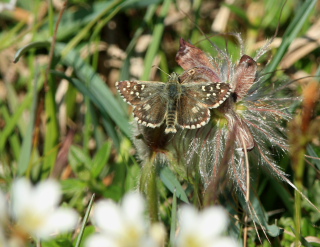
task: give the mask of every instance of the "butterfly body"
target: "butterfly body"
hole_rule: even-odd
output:
[[[176,124],[182,128],[193,129],[199,128],[207,124],[210,118],[210,109],[218,107],[230,94],[231,90],[229,84],[203,81],[194,83],[189,75],[185,75],[183,81],[180,81],[180,77],[176,73],[172,73],[168,82],[132,81],[121,81],[116,83],[117,89],[126,102],[134,107],[133,112],[135,120],[142,125],[153,128],[160,126],[165,120],[167,125],[164,133],[177,133]],[[196,68],[185,72],[192,74]]]

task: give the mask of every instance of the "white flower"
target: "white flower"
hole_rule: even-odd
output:
[[[197,210],[190,206],[185,206],[181,208],[179,221],[180,223],[180,231],[176,239],[175,246],[178,247],[237,247],[238,245],[236,241],[229,237],[222,236],[227,227],[228,223],[228,217],[225,211],[220,207],[212,207],[205,209],[201,212],[195,211]]]
[[[1,223],[3,223],[7,218],[7,205],[5,196],[1,190],[0,191],[0,226],[1,228]]]
[[[137,193],[128,193],[123,199],[121,207],[110,200],[103,200],[97,203],[94,209],[92,220],[100,231],[100,233],[94,235],[89,238],[86,243],[86,247],[145,247],[160,246],[159,239],[161,240],[165,237],[151,237],[158,235],[154,233],[155,229],[158,229],[159,225],[155,225],[151,235],[149,232],[150,229],[149,224],[146,220],[144,214],[144,201],[141,195]],[[161,230],[159,230],[160,233],[166,234]]]
[[[12,190],[12,215],[16,223],[17,227],[35,237],[43,239],[47,239],[56,234],[70,230],[75,228],[78,216],[74,210],[65,208],[60,208],[58,207],[61,197],[61,193],[59,184],[52,180],[47,180],[35,186],[31,185],[30,181],[24,178],[20,178],[13,183]]]

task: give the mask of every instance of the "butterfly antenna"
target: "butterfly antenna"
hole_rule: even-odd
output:
[[[156,68],[165,74],[169,77],[171,77],[171,75],[166,72],[159,67],[155,65],[153,65],[152,68],[156,67],[154,68]]]

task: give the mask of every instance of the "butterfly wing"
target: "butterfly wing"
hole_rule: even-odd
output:
[[[190,98],[196,99],[199,102],[205,105],[209,108],[216,108],[222,104],[229,96],[231,92],[231,89],[230,84],[217,82],[217,83],[212,82],[208,82],[200,83],[202,82],[195,83],[191,82],[191,83],[182,82],[182,94]]]
[[[218,76],[213,70],[208,67],[203,66],[199,66],[188,70],[179,76],[179,78],[182,83],[185,82],[190,82],[194,83],[203,82],[220,82],[221,80]]]
[[[209,108],[200,102],[193,98],[189,97],[186,95],[181,95],[177,102],[177,122],[182,128],[193,129],[199,128],[207,124],[210,118],[210,113]]]
[[[119,81],[121,82],[116,82],[116,86],[120,94],[126,102],[134,107],[133,112],[135,120],[139,123],[145,126],[154,128],[161,125],[165,118],[167,106],[167,101],[163,92],[166,85],[162,82],[135,81]]]
[[[225,83],[214,83],[210,82],[200,83],[187,83],[183,82],[181,85],[181,89],[182,93],[177,103],[177,123],[184,128],[188,128],[192,129],[199,128],[207,124],[210,118],[210,108],[215,108],[222,104],[230,95],[231,91],[229,84]]]

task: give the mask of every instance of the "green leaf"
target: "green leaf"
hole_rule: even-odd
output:
[[[140,175],[141,169],[141,167],[135,162],[133,165],[127,166],[127,172],[125,184],[125,191],[130,191],[135,190],[138,186],[139,181],[138,179]]]
[[[172,193],[176,193],[177,198],[187,203],[189,203],[187,196],[180,183],[176,177],[173,173],[168,167],[165,167],[161,169],[160,173],[160,177],[162,181],[166,186]]]
[[[283,233],[283,229],[282,229],[275,225],[269,225],[268,222],[268,218],[266,213],[259,200],[255,195],[256,194],[252,191],[251,190],[250,197],[250,204],[249,206],[245,199],[241,194],[238,198],[239,198],[242,205],[242,207],[246,209],[246,211],[250,216],[257,224],[262,226],[266,228],[268,234],[273,237],[276,237]]]
[[[89,167],[93,166],[92,165],[92,161],[90,157],[86,155],[84,151],[80,148],[75,146],[71,146],[68,157],[70,164],[74,171],[77,172],[81,166],[82,165]]]
[[[72,195],[80,191],[85,191],[87,188],[87,184],[84,182],[80,180],[75,178],[76,179],[73,179],[61,180],[61,187],[63,194],[72,194]]]
[[[96,178],[98,177],[105,166],[110,156],[111,149],[112,145],[110,142],[106,142],[99,150],[95,156],[92,162],[91,167],[91,174],[92,174],[94,178]]]

